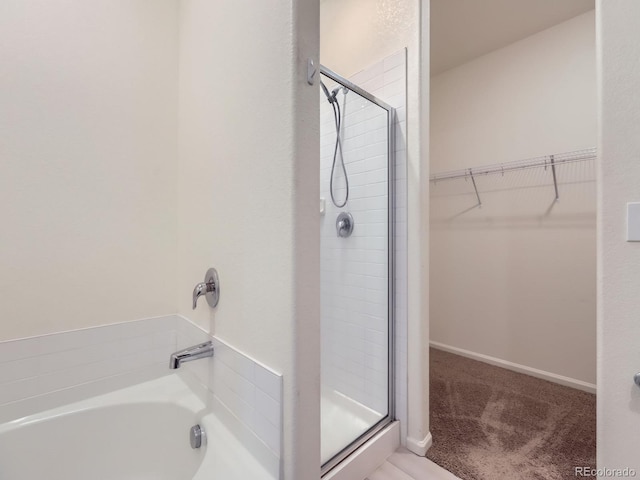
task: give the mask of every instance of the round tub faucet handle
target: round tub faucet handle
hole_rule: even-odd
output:
[[[210,307],[216,307],[218,303],[220,294],[220,285],[217,271],[213,268],[209,268],[206,273],[204,282],[198,283],[193,290],[192,299],[193,303],[192,304],[193,309],[195,310],[197,305],[197,301],[199,297],[204,295]]]

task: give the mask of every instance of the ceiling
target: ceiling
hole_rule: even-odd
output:
[[[569,19],[594,8],[594,0],[431,0],[431,75],[435,75]]]

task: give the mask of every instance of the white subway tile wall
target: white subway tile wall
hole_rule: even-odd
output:
[[[177,342],[177,350],[212,339],[214,349],[214,357],[212,362],[192,362],[184,364],[181,368],[184,372],[190,372],[226,406],[238,419],[252,430],[274,454],[280,458],[282,437],[282,376],[240,352],[216,337],[212,337],[192,323],[185,320],[178,323]]]
[[[167,367],[168,353],[176,344],[175,316],[162,317],[52,334],[11,341],[0,342],[0,408],[6,404],[88,383],[146,368],[150,377],[159,376]]]
[[[169,374],[169,355],[175,351],[199,343],[212,340],[215,350],[213,359],[186,363],[178,370],[181,375],[193,374],[200,383],[211,392],[279,458],[281,453],[282,377],[218,339],[211,336],[183,317],[171,315],[166,316],[4,342],[0,342],[0,421],[12,420],[12,414],[25,415],[25,410],[20,404],[30,403],[32,409],[49,404],[36,400],[55,393],[68,402],[80,400],[73,395],[73,389],[81,390],[83,397],[105,393],[100,385],[114,385],[113,377],[126,376],[132,381],[141,382]],[[118,389],[129,385],[116,382]],[[97,388],[86,388],[94,383]]]
[[[407,67],[406,50],[404,49],[384,59],[377,64],[354,75],[351,80],[396,109],[395,136],[396,143],[395,148],[395,262],[395,334],[396,338],[395,375],[395,396],[396,418],[400,420],[401,432],[401,441],[405,445],[407,420],[407,381],[408,377],[407,366],[407,324],[408,320],[407,299],[408,258],[407,251],[407,159],[406,141],[407,137],[406,118],[407,107],[406,100],[406,71]]]
[[[338,391],[378,412],[387,412],[387,218],[387,117],[383,109],[349,92],[345,98],[341,92],[337,96],[341,108],[346,105],[342,145],[349,182],[349,202],[343,209],[332,204],[329,188],[335,143],[335,127],[332,108],[321,96],[321,198],[325,199],[325,212],[321,217],[321,269],[322,373],[323,387]],[[396,109],[395,219],[396,289],[395,305],[396,353],[396,417],[406,426],[407,260],[406,205],[406,54],[403,50],[354,75],[350,80]],[[352,236],[346,239],[337,237],[335,222],[339,211],[348,211],[353,215],[355,226]],[[334,191],[338,203],[343,203],[346,192],[344,177],[338,162],[334,176]]]

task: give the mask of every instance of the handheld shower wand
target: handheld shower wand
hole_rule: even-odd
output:
[[[349,91],[345,88],[340,86],[335,87],[330,93],[325,84],[321,80],[320,84],[333,110],[336,129],[336,141],[334,149],[333,160],[330,179],[330,193],[333,204],[339,208],[344,207],[347,203],[349,196],[349,186],[348,175],[346,170],[342,148],[341,130],[345,107],[345,103],[343,103],[342,112],[336,96],[342,87],[344,93],[343,102],[346,102],[346,93]],[[346,193],[344,202],[338,203],[335,198],[334,191],[333,182],[338,153],[340,156],[340,161],[345,180],[346,188]]]

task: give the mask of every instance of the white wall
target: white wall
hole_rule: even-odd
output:
[[[319,231],[317,222],[318,176],[318,90],[306,84],[306,58],[318,59],[318,1],[271,2],[175,0],[7,1],[0,5],[0,100],[0,142],[3,170],[0,180],[0,293],[0,340],[182,311],[210,331],[284,375],[284,469],[286,478],[316,478],[319,471]],[[210,265],[219,268],[223,295],[214,315],[202,299],[197,311],[191,312],[191,291]]]
[[[424,348],[428,341],[428,312],[426,307],[428,295],[428,268],[420,239],[426,231],[421,212],[421,196],[428,187],[421,179],[428,174],[428,166],[421,154],[421,145],[426,145],[428,134],[428,43],[428,1],[408,0],[322,0],[320,9],[321,47],[321,63],[343,76],[348,77],[403,48],[407,48],[407,185],[408,273],[407,278],[408,300],[408,396],[408,447],[416,451],[426,451],[426,438],[428,434],[428,349]]]
[[[321,34],[320,39],[321,63],[346,78],[369,67],[376,62],[391,55],[412,43],[417,32],[417,22],[416,13],[418,9],[417,2],[402,0],[385,1],[381,0],[321,0],[320,18]]]
[[[483,206],[475,209],[476,197],[471,182],[460,180],[441,182],[431,186],[431,340],[442,344],[594,384],[596,352],[595,257],[595,170],[593,163],[558,167],[560,202],[551,205],[554,197],[551,171],[537,170],[476,179]],[[435,173],[594,147],[596,139],[595,29],[592,11],[432,78],[431,137],[431,169]]]
[[[640,472],[640,461],[636,447],[640,441],[640,389],[633,384],[633,376],[638,370],[638,339],[640,332],[637,310],[640,279],[640,243],[625,243],[626,223],[626,202],[639,202],[638,183],[640,176],[640,98],[637,93],[640,88],[640,44],[636,41],[640,27],[640,3],[634,0],[620,0],[613,2],[600,0],[597,4],[599,83],[599,133],[598,146],[600,155],[598,205],[599,210],[598,281],[598,468],[632,468]]]
[[[91,2],[31,0],[5,0],[0,6],[0,162],[2,166],[0,177],[0,340],[16,338],[175,312],[175,255],[177,120],[177,4],[176,0],[142,1],[95,0]]]
[[[318,45],[317,2],[256,2],[232,0],[182,0],[180,12],[180,54],[178,286],[179,311],[233,346],[284,375],[284,434],[283,451],[285,479],[317,479],[320,467],[319,372],[319,227],[317,219],[319,191],[318,89],[306,84],[306,60],[310,57],[317,61]],[[191,291],[210,265],[218,269],[222,291],[218,307],[211,311],[203,300],[195,311],[191,310]]]

